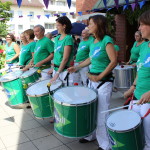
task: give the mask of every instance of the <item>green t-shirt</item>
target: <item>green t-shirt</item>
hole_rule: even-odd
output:
[[[36,64],[41,61],[47,58],[50,54],[54,52],[54,44],[49,38],[45,37],[43,37],[43,38],[37,41],[36,44],[34,51],[34,64]],[[48,62],[43,65],[50,65],[51,63],[52,62]]]
[[[63,58],[64,51],[64,47],[67,46],[71,46],[72,48],[70,56],[68,61],[66,65],[67,66],[69,67],[70,65],[71,60],[73,59],[73,55],[74,47],[73,39],[70,35],[66,35],[62,40],[59,40],[60,36],[59,34],[55,39],[54,54],[54,64],[58,66],[60,66],[61,63]],[[53,68],[57,71],[58,69],[57,67]]]
[[[149,91],[150,91],[150,48],[149,46],[150,42],[144,42],[142,45],[141,51],[140,52],[140,56],[137,62],[137,75],[136,88],[134,93],[136,98],[139,99],[140,99],[143,94]]]
[[[27,65],[30,61],[32,58],[32,53],[33,53],[35,48],[36,42],[32,42],[26,45],[22,46],[19,58],[19,65]]]
[[[117,51],[117,53],[120,49],[118,45],[114,45],[115,51]]]
[[[14,42],[13,41],[9,47],[7,42],[6,47],[6,60],[8,60],[12,58],[16,55],[16,53],[14,49],[14,45],[17,43]],[[17,58],[15,59],[10,62],[5,62],[8,64],[17,63],[19,59],[20,58]]]
[[[137,46],[137,41],[135,41],[133,46],[131,50],[131,54],[130,59],[131,59],[130,64],[136,63],[139,57],[140,49],[143,43]]]
[[[95,73],[99,73],[104,71],[109,64],[110,62],[110,60],[106,51],[106,47],[108,43],[112,43],[113,45],[113,41],[112,38],[106,35],[102,40],[96,43],[94,43],[94,40],[92,44],[91,42],[90,49],[90,54],[89,54],[91,62],[90,68],[90,72]]]
[[[89,57],[90,47],[91,42],[95,39],[92,37],[88,37],[90,38],[86,41],[81,41],[78,48],[76,56],[76,60],[74,61],[79,62],[83,61]]]

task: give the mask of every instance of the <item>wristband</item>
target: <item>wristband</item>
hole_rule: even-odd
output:
[[[58,72],[57,70],[56,74],[60,74],[59,70]]]
[[[132,87],[133,85],[136,89],[136,85],[133,84]]]

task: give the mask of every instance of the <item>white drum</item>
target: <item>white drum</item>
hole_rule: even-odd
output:
[[[41,71],[41,80],[44,80],[49,79],[53,76],[49,74],[48,75],[48,71],[52,68],[47,68],[49,69],[45,69]]]

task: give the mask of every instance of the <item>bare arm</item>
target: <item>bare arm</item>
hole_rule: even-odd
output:
[[[35,67],[40,67],[44,64],[52,60],[54,55],[54,53],[51,53],[48,57],[41,61],[36,64]]]

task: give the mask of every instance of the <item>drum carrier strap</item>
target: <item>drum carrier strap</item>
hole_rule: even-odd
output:
[[[71,73],[68,72],[65,77],[64,80],[67,80],[67,86],[69,86],[69,74]],[[59,68],[59,66],[55,64],[54,65],[55,68]],[[66,66],[65,66],[64,70],[70,67]]]
[[[101,82],[97,87],[98,90],[104,83],[109,82],[113,82],[114,80],[114,76],[113,78],[112,72],[110,73],[101,80],[100,80]],[[101,73],[96,73],[88,72],[92,75],[99,75]]]

